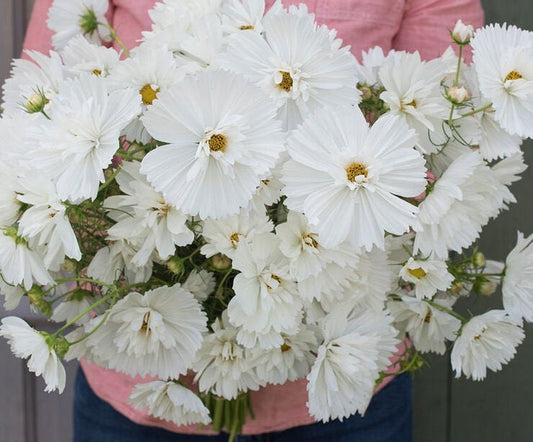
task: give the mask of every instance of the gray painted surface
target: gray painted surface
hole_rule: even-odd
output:
[[[415,374],[415,401],[414,406],[415,442],[512,441],[520,442],[532,440],[533,428],[533,382],[529,381],[533,365],[532,326],[527,326],[527,340],[519,348],[518,355],[502,372],[490,374],[483,383],[454,379],[447,358],[431,355],[427,357],[430,366]],[[71,440],[72,388],[76,364],[67,365],[67,387],[63,395],[44,393],[42,381],[26,371],[25,363],[11,356],[7,343],[2,339],[0,345],[0,442],[67,442]],[[532,233],[533,205],[531,201],[531,186],[533,182],[533,167],[525,172],[523,180],[513,186],[512,190],[520,203],[489,225],[481,241],[482,248],[492,259],[502,259],[515,243],[517,228],[526,234]],[[0,79],[7,77],[11,57],[20,53],[21,41],[33,0],[0,0]],[[499,0],[484,0],[487,22],[513,23],[526,29],[533,29],[533,5],[530,0],[503,1]],[[499,308],[497,299],[479,299],[464,306],[465,310],[485,309],[489,306]],[[47,324],[38,321],[26,306],[17,311],[42,330]],[[528,142],[524,147],[528,164],[533,165],[533,143]],[[0,309],[0,318],[6,313]]]

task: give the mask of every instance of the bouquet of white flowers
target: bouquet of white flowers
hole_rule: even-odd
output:
[[[27,51],[28,60],[14,60],[11,77],[4,83],[0,152],[0,285],[7,309],[14,309],[22,298],[60,325],[55,333],[38,332],[18,317],[3,318],[0,330],[17,357],[28,358],[28,369],[45,378],[47,391],[63,390],[66,381],[61,359],[82,358],[113,370],[152,378],[134,388],[130,400],[136,407],[177,424],[202,423],[237,434],[250,410],[249,391],[307,377],[310,414],[323,421],[364,412],[400,341],[408,339],[393,373],[411,371],[423,365],[422,352],[444,353],[450,345],[454,372],[479,380],[511,359],[523,337],[522,320],[533,321],[533,238],[520,235],[505,263],[489,262],[473,245],[483,226],[515,200],[509,187],[526,167],[520,149],[522,139],[533,136],[533,33],[510,26],[490,25],[476,31],[459,21],[450,36],[459,47],[425,63],[418,54],[372,49],[358,62],[330,28],[319,26],[304,6],[285,9],[279,1],[267,14],[263,0],[165,0],[149,12],[154,24],[131,54],[105,19],[106,0],[56,0],[48,14],[55,50],[48,55]],[[503,308],[467,318],[454,311],[455,300],[471,293],[492,294],[502,282]],[[467,67],[462,59],[462,49],[471,43],[475,61]],[[194,386],[182,381],[187,371],[194,371]],[[120,53],[104,44],[112,40],[122,47]]]

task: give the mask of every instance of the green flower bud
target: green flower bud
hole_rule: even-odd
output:
[[[230,268],[232,264],[232,262],[230,258],[229,259],[226,255],[220,254],[216,254],[218,255],[214,255],[211,259],[211,263],[213,267],[217,270],[226,270]]]
[[[168,260],[167,263],[167,268],[173,273],[178,276],[180,276],[184,273],[185,269],[185,267],[183,261],[180,257],[174,256]]]
[[[42,91],[38,91],[27,98],[24,104],[24,108],[27,112],[31,114],[35,113],[39,113],[43,111],[46,105],[50,102],[46,97]]]
[[[486,263],[486,260],[484,254],[481,252],[477,252],[473,255],[472,259],[473,265],[476,267],[484,267]]]

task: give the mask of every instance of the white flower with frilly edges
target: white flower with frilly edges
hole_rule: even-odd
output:
[[[334,109],[323,109],[308,117],[300,127],[292,133],[288,140],[288,149],[291,159],[285,164],[282,180],[285,184],[286,204],[289,209],[304,213],[326,247],[334,247],[346,241],[356,248],[371,250],[374,244],[383,249],[385,232],[401,235],[407,232],[416,222],[417,208],[401,197],[415,197],[423,191],[426,185],[424,160],[414,148],[416,136],[399,117],[383,116],[370,128],[359,109],[350,107],[338,107]]]
[[[163,286],[153,290],[146,291],[144,295],[133,291],[121,300],[111,309],[109,317],[102,326],[87,338],[86,345],[98,361],[102,361],[106,367],[132,375],[149,375],[164,378],[176,378],[187,371],[203,341],[202,333],[206,331],[206,316],[197,300],[188,292],[178,285],[170,287]]]
[[[40,333],[31,327],[23,320],[17,317],[10,316],[2,319],[0,329],[0,336],[7,338],[13,353],[20,358],[29,358],[27,362],[28,369],[36,374],[37,376],[42,375],[46,383],[45,392],[51,392],[57,389],[59,393],[63,392],[65,386],[66,376],[65,370],[58,357],[55,350],[49,346],[44,335]]]
[[[516,347],[524,340],[524,331],[517,323],[513,322],[504,310],[492,310],[481,315],[472,318],[461,330],[461,334],[456,340],[451,353],[451,360],[452,368],[458,377],[462,374],[474,380],[483,380],[486,376],[487,368],[493,371],[500,371],[503,365],[511,360],[516,352]]]
[[[533,116],[533,32],[519,29],[515,26],[499,25],[488,25],[477,30],[471,42],[473,53],[473,63],[479,79],[479,87],[484,97],[492,102],[495,120],[508,132],[512,135],[517,135],[524,138],[533,136],[533,127],[531,123]]]
[[[238,213],[240,209],[247,206],[260,182],[269,175],[284,147],[284,139],[279,122],[275,118],[276,107],[260,89],[248,83],[243,76],[220,70],[207,70],[188,77],[160,95],[144,116],[143,123],[151,135],[167,144],[150,151],[142,161],[141,171],[156,190],[160,191],[168,202],[189,215],[194,216],[220,218]],[[181,106],[184,101],[188,106]]]
[[[206,425],[210,423],[209,410],[205,407],[200,398],[189,389],[182,385],[173,381],[155,381],[146,383],[137,384],[132,391],[128,400],[137,410],[142,410],[147,408],[149,415],[171,422],[179,426],[183,425],[198,424]]]

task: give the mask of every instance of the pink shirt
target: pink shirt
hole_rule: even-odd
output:
[[[362,51],[378,45],[386,51],[390,49],[413,51],[418,50],[423,58],[428,59],[439,56],[450,44],[449,33],[458,18],[479,28],[483,22],[483,14],[479,0],[306,0],[309,10],[316,14],[317,21],[337,30],[344,43],[351,45],[352,52],[359,57]],[[280,386],[269,386],[251,394],[256,417],[245,425],[243,434],[256,434],[281,430],[314,422],[306,407],[307,393],[305,379]],[[213,434],[208,427],[201,429],[196,426],[179,427],[136,410],[127,402],[131,389],[141,378],[133,379],[128,376],[82,361],[82,366],[90,384],[96,394],[130,419],[140,424],[156,426],[180,433]],[[141,36],[141,31],[149,29],[150,21],[147,11],[152,8],[157,0],[111,0],[110,21],[127,47],[133,47]],[[46,52],[51,48],[51,33],[45,25],[48,9],[54,0],[36,0],[24,47]],[[284,0],[283,5],[300,4],[302,0]],[[381,388],[392,378],[388,377],[377,389]],[[274,0],[266,0],[267,6],[271,6]]]

